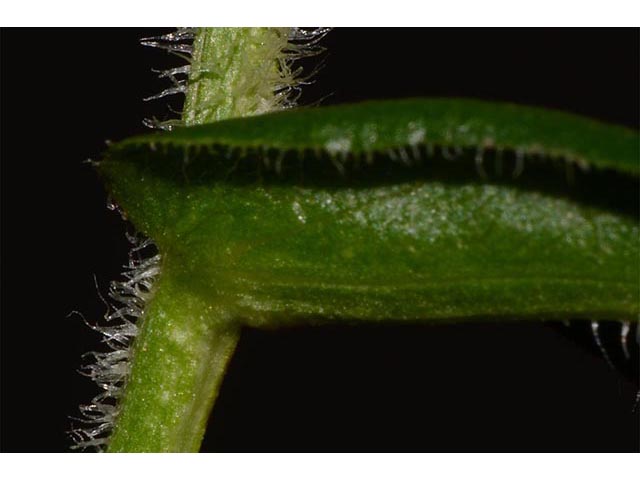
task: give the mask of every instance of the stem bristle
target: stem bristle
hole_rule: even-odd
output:
[[[80,406],[80,417],[75,419],[85,426],[72,428],[69,433],[74,443],[71,448],[84,450],[94,448],[98,451],[104,451],[119,411],[119,404],[130,369],[131,345],[138,332],[136,322],[144,313],[144,308],[152,295],[152,287],[159,274],[161,258],[151,240],[140,236],[128,235],[128,239],[134,245],[129,254],[129,261],[123,273],[124,280],[111,282],[108,294],[112,302],[107,303],[108,310],[104,317],[104,324],[87,324],[102,336],[102,343],[107,344],[108,350],[101,352],[93,351],[83,355],[93,359],[81,368],[80,373],[88,377],[96,383],[102,391],[87,404]]]

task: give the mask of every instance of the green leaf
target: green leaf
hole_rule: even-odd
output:
[[[526,107],[465,100],[417,99],[291,111],[180,129],[172,132],[133,138],[113,146],[98,167],[116,200],[136,226],[158,243],[167,271],[198,295],[226,309],[234,321],[254,325],[274,325],[293,322],[472,319],[476,317],[562,319],[573,317],[638,321],[640,280],[638,213],[639,140],[636,132],[561,113]]]

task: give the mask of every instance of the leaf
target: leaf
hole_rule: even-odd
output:
[[[638,321],[640,281],[638,214],[639,142],[637,132],[558,112],[520,106],[465,100],[417,99],[299,110],[226,121],[133,138],[112,146],[98,167],[114,197],[137,228],[155,240],[163,254],[164,268],[183,284],[231,312],[233,317],[251,325],[274,325],[291,322],[472,319],[476,317],[560,319],[580,317]]]

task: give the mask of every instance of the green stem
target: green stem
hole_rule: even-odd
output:
[[[287,82],[286,73],[281,71],[279,61],[283,56],[283,51],[287,44],[289,28],[199,28],[194,42],[190,78],[184,106],[183,120],[187,126],[209,123],[230,118],[248,116],[267,112],[277,108],[278,101],[273,90]]]
[[[108,448],[109,452],[189,452],[198,450],[204,434],[209,415],[222,382],[226,367],[239,338],[239,327],[235,325],[227,312],[215,298],[199,295],[188,289],[175,271],[169,270],[170,252],[161,252],[164,261],[161,277],[154,287],[154,296],[147,306],[132,353],[131,369]],[[288,39],[288,28],[200,28],[196,34],[189,82],[184,108],[183,119],[186,125],[202,124],[228,118],[259,114],[278,107],[278,99],[274,92],[282,79],[281,60]]]
[[[183,287],[170,272],[164,271],[140,327],[140,333],[136,340],[133,363],[117,424],[109,444],[109,452],[193,452],[198,450],[206,428],[207,421],[222,381],[227,364],[232,355],[239,337],[239,328],[229,323],[229,316],[211,300],[203,298]]]

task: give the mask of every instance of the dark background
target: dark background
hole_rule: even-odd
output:
[[[602,327],[616,368],[610,368],[597,350],[584,323],[567,329],[558,324],[486,324],[412,327],[308,328],[273,331],[245,331],[226,378],[202,449],[208,451],[638,451],[640,415],[632,410],[637,387],[637,348],[631,363],[621,359],[615,324]],[[165,101],[143,103],[141,99],[167,86],[149,70],[180,63],[166,53],[139,46],[138,39],[168,30],[98,29],[4,29],[1,40],[2,131],[1,332],[2,343],[1,444],[2,451],[67,451],[70,444],[65,434],[79,403],[88,402],[98,389],[78,373],[81,353],[98,348],[98,337],[70,312],[77,309],[89,319],[100,319],[105,310],[95,289],[94,274],[103,293],[110,280],[117,278],[127,258],[126,224],[105,206],[106,194],[85,159],[100,157],[106,139],[117,140],[146,130],[141,124],[143,117],[166,115]],[[512,101],[558,108],[639,128],[639,30],[336,29],[324,39],[326,65],[303,95],[303,105],[333,93],[323,104],[378,98],[418,96],[462,96]]]

